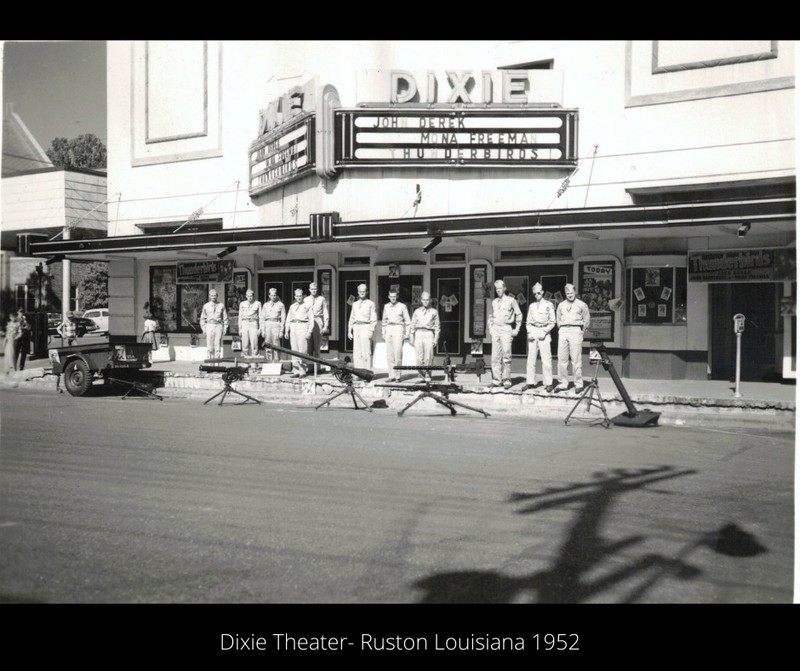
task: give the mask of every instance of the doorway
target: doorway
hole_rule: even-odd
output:
[[[338,313],[341,330],[338,346],[339,351],[347,353],[353,353],[353,343],[348,337],[348,326],[352,304],[358,297],[358,286],[363,283],[370,287],[370,268],[364,268],[356,270],[342,270],[338,273],[339,279],[338,292],[339,298]],[[373,301],[378,311],[379,301],[368,292],[367,297]]]
[[[776,367],[777,283],[716,283],[711,285],[711,379],[734,381],[736,369],[736,339],[733,316],[740,313],[745,315],[745,330],[741,337],[741,357],[740,380],[745,381],[766,381],[779,377]]]

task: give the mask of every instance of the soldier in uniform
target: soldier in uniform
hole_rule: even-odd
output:
[[[397,290],[391,290],[388,295],[390,302],[384,305],[382,320],[382,332],[386,344],[387,360],[387,366],[389,373],[389,378],[395,381],[400,381],[399,371],[395,370],[395,366],[402,365],[402,356],[403,342],[409,335],[409,328],[412,322],[405,304],[398,302],[398,294]]]
[[[569,388],[568,367],[570,360],[572,361],[575,394],[580,394],[583,390],[582,365],[582,346],[585,329],[590,325],[590,312],[587,304],[577,297],[574,285],[566,284],[564,289],[566,298],[558,306],[556,310],[556,322],[559,328],[558,361],[558,373],[559,383],[554,391],[563,391]]]
[[[266,344],[280,346],[280,339],[285,329],[286,315],[286,310],[284,304],[280,300],[277,293],[277,289],[273,287],[269,289],[268,295],[269,300],[264,303],[261,309],[260,318],[260,325],[261,333]],[[279,352],[266,348],[265,354],[273,361],[279,359]]]
[[[360,368],[371,369],[372,357],[372,340],[377,320],[377,314],[375,305],[371,300],[366,298],[367,292],[367,284],[359,284],[358,289],[358,299],[352,304],[348,326],[348,338],[353,340],[353,366]]]
[[[314,324],[309,305],[305,302],[302,289],[298,288],[294,293],[294,302],[289,309],[285,324],[285,337],[290,340],[290,348],[294,351],[304,354],[309,354],[309,344],[312,334]],[[307,373],[307,365],[306,360],[296,357],[292,357],[293,377],[305,377]]]
[[[551,302],[543,298],[543,286],[537,282],[533,287],[533,294],[534,298],[529,307],[526,322],[528,345],[527,370],[527,383],[522,390],[535,387],[536,365],[537,354],[541,354],[543,382],[548,392],[552,392],[554,387],[552,371],[551,332],[555,325],[555,311]]]
[[[431,296],[429,292],[422,292],[421,297],[422,306],[415,310],[411,322],[409,339],[415,350],[417,366],[432,366],[435,348],[437,344],[441,330],[440,320],[437,310],[431,307]],[[421,371],[422,379],[431,381],[431,371]]]
[[[494,284],[497,296],[492,303],[492,313],[489,318],[489,326],[492,339],[492,387],[502,386],[506,389],[512,387],[510,377],[511,373],[512,339],[518,335],[522,320],[522,313],[515,298],[506,294],[506,284],[501,280],[497,280]]]
[[[222,339],[228,328],[228,320],[227,311],[224,305],[218,302],[218,292],[213,289],[209,291],[209,301],[204,304],[201,312],[199,321],[201,329],[206,334],[207,354],[208,359],[221,357],[223,353],[222,346]]]
[[[318,285],[312,282],[309,286],[309,296],[305,299],[310,307],[314,322],[314,327],[310,344],[310,353],[319,359],[322,336],[329,333],[329,313],[327,301],[325,297],[318,294]]]
[[[241,302],[239,306],[238,321],[239,333],[241,337],[242,349],[242,355],[246,358],[257,357],[258,351],[259,319],[260,319],[261,303],[254,300],[254,292],[251,288],[246,291],[246,300]]]

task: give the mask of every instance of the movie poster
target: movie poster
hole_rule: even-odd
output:
[[[603,261],[601,262],[582,262],[579,267],[579,283],[577,289],[579,296],[589,307],[591,318],[591,323],[584,335],[586,340],[614,341],[614,313],[609,306],[609,302],[615,294],[615,261]]]

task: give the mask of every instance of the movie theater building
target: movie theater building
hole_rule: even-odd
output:
[[[123,192],[109,212],[108,238],[35,244],[37,256],[110,260],[110,330],[115,337],[137,337],[147,308],[154,309],[168,337],[170,356],[195,360],[204,354],[197,316],[210,288],[218,288],[232,315],[227,348],[236,344],[236,309],[247,287],[263,302],[274,285],[288,307],[294,288],[316,281],[331,303],[330,355],[350,352],[346,329],[350,306],[362,281],[380,307],[394,286],[412,311],[424,290],[433,295],[443,324],[438,353],[460,358],[491,350],[487,323],[494,279],[503,279],[526,314],[535,281],[555,303],[572,282],[593,315],[586,341],[604,342],[623,377],[733,379],[737,342],[734,315],[743,314],[741,380],[795,379],[796,233],[794,55],[791,41],[706,42],[635,41],[557,42],[109,42],[108,47],[108,177]],[[524,372],[525,328],[514,342],[514,371]],[[380,367],[384,341],[377,327],[375,366]]]

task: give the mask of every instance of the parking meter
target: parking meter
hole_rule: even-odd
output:
[[[739,389],[741,366],[741,340],[745,327],[745,315],[738,313],[733,317],[734,325],[734,333],[736,336],[736,373],[734,397],[742,397]]]

